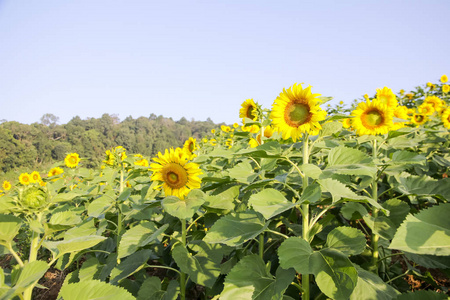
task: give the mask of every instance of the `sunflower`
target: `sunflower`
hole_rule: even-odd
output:
[[[76,153],[71,153],[67,155],[64,160],[66,166],[70,168],[75,168],[79,163],[81,159],[80,159],[78,154]]]
[[[441,119],[443,123],[446,128],[450,129],[450,108],[448,108],[444,110],[441,116]]]
[[[345,119],[344,119],[341,121],[343,128],[348,129],[351,127],[351,118],[347,118]]]
[[[63,173],[65,171],[61,168],[59,167],[55,167],[51,169],[48,174],[48,177],[51,177],[59,175]]]
[[[30,174],[31,179],[30,179],[32,183],[36,183],[40,181],[41,180],[41,176],[40,176],[39,172],[35,171]]]
[[[406,95],[410,101],[414,96],[414,94],[412,93],[407,93]]]
[[[21,173],[19,177],[19,182],[23,185],[27,185],[31,183],[31,178],[30,174],[26,173]]]
[[[231,148],[233,144],[233,140],[230,138],[228,138],[225,143],[228,148]]]
[[[383,134],[388,133],[393,123],[393,110],[388,107],[387,104],[383,103],[377,99],[371,100],[373,101],[368,100],[365,102],[358,103],[358,107],[350,114],[354,117],[351,122],[352,127],[355,129],[358,135],[372,135]]]
[[[260,127],[258,125],[254,124],[252,125],[244,125],[241,127],[242,131],[247,132],[254,133],[258,133],[260,129]]]
[[[6,191],[10,190],[12,186],[10,182],[8,181],[4,181],[2,185],[2,188]]]
[[[435,110],[432,104],[429,104],[425,102],[424,103],[420,105],[417,109],[419,114],[428,115],[432,115],[435,111]]]
[[[221,125],[221,129],[222,131],[227,133],[231,131],[231,127],[225,125]]]
[[[254,101],[253,99],[247,99],[241,104],[241,108],[239,112],[239,117],[245,120],[246,118],[256,121],[258,117],[258,109],[257,105]]]
[[[396,96],[392,91],[390,88],[385,87],[382,89],[377,89],[377,91],[376,98],[381,102],[385,104],[390,108],[395,109],[396,106],[397,108],[398,102]]]
[[[283,92],[277,97],[272,106],[272,111],[270,115],[274,129],[282,133],[283,140],[292,137],[294,142],[300,137],[302,133],[317,134],[322,127],[318,122],[325,119],[327,113],[319,107],[321,100],[316,97],[321,94],[312,94],[310,85],[305,89],[300,85],[295,84],[287,90],[283,88]]]
[[[250,148],[254,148],[258,146],[259,146],[259,144],[257,140],[253,138],[251,138],[248,143],[250,147]]]
[[[395,108],[394,113],[394,117],[399,118],[397,119],[409,120],[410,118],[408,115],[408,108],[405,106],[399,106]],[[396,130],[405,127],[407,123],[407,121],[395,121],[391,129],[395,131]]]
[[[450,91],[450,86],[446,84],[445,83],[442,87],[442,92],[446,94],[447,93]]]
[[[399,92],[401,96],[402,95],[403,96],[405,92],[404,88],[403,90],[402,88]]]
[[[143,158],[140,159],[134,162],[134,165],[146,167],[150,166],[149,165],[149,163],[147,159]]]
[[[217,140],[216,139],[212,139],[208,142],[213,146],[216,146],[217,144]]]
[[[160,151],[157,157],[153,158],[155,162],[150,165],[152,173],[151,180],[163,182],[161,186],[164,190],[166,196],[172,195],[182,199],[193,189],[201,188],[201,181],[198,176],[202,174],[198,164],[190,162],[188,162],[188,157],[182,149],[178,148],[174,149],[172,148],[169,150],[166,149],[164,155]]]
[[[189,158],[190,160],[197,156],[194,153],[198,148],[196,141],[197,140],[191,137],[184,143],[183,149],[189,156]]]
[[[422,125],[428,121],[428,119],[427,115],[416,113],[414,113],[411,119],[411,123],[417,126],[420,125]]]
[[[237,123],[233,123],[233,128],[238,128],[239,126],[239,124]]]
[[[429,96],[425,98],[424,103],[431,105],[435,111],[440,112],[444,109],[445,102],[440,99],[439,97],[435,96]]]
[[[264,136],[267,138],[271,138],[273,134],[274,130],[273,126],[271,125],[270,125],[264,128]]]
[[[446,83],[448,80],[448,79],[447,75],[443,74],[445,75],[442,75],[440,79],[442,83]]]

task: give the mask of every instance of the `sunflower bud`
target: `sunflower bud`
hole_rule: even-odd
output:
[[[48,194],[41,188],[33,186],[24,190],[20,198],[20,201],[22,205],[31,209],[34,209],[42,207],[47,203]]]

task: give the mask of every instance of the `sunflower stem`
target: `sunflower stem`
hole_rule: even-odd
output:
[[[34,231],[32,233],[30,248],[28,263],[30,263],[36,261],[39,247],[39,244],[40,234]],[[32,298],[32,293],[36,283],[29,286],[24,290],[23,295],[23,299],[27,300],[31,300]],[[36,216],[38,222],[40,223],[41,221],[41,213],[38,213]]]
[[[260,257],[263,261],[264,249],[264,232],[262,232],[259,236],[259,248],[258,246],[259,254]]]
[[[374,273],[378,274],[378,266],[379,256],[378,247],[379,235],[378,235],[372,231],[372,250],[373,248],[372,257],[372,266]],[[378,200],[378,194],[377,177],[374,177],[373,181],[372,182],[372,199],[377,202]],[[377,151],[377,142],[375,138],[373,141],[373,149],[372,153],[373,155],[373,159],[376,160],[378,154]],[[373,208],[372,216],[374,220],[377,218],[379,210],[377,208]]]
[[[117,214],[118,212],[117,221],[117,234],[116,245],[116,249],[119,249],[120,237],[122,229],[122,216],[120,208],[120,203],[117,202]],[[119,193],[119,195],[123,192],[124,186],[124,175],[123,164],[120,173]],[[120,264],[120,260],[118,257],[117,262],[119,264]]]
[[[309,243],[309,204],[302,204],[302,235],[303,239]],[[302,284],[303,292],[302,299],[306,299],[306,300],[310,299],[310,279],[309,274],[302,274]],[[303,164],[308,164],[309,162],[308,134],[306,133],[304,134],[303,149]],[[303,177],[303,184],[302,188],[304,192],[308,185],[308,178],[305,174]]]
[[[186,298],[186,275],[184,272],[180,272],[180,294],[181,300],[185,300]],[[187,236],[186,227],[186,220],[181,218],[182,241],[182,243],[185,248],[186,246],[186,234]]]

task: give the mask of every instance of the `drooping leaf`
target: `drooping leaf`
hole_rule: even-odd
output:
[[[259,234],[264,231],[268,224],[266,224],[262,215],[257,212],[251,210],[245,211],[247,212],[234,213],[224,216],[215,222],[204,238],[204,241],[208,243],[222,243],[231,246],[237,246],[242,244],[246,241],[254,238]]]
[[[317,166],[312,164],[302,164],[299,168],[304,174],[304,175],[309,177],[313,179],[319,179],[320,175],[322,174],[322,170]]]
[[[261,158],[275,158],[280,157],[281,151],[281,147],[279,143],[274,141],[270,141],[258,146],[258,147],[254,148],[250,148],[239,150],[241,151],[236,152],[236,155],[249,156],[253,157],[254,158],[258,157]]]
[[[138,292],[137,300],[176,300],[177,296],[179,293],[179,285],[177,281],[171,280],[168,286],[167,285],[167,290],[162,290],[160,278],[153,276],[146,279],[142,284]]]
[[[348,220],[355,220],[363,218],[363,216],[367,215],[368,213],[367,209],[361,204],[359,203],[351,202],[347,202],[342,206],[341,211],[342,215]]]
[[[24,289],[37,282],[45,273],[48,270],[49,266],[46,262],[38,260],[25,264],[20,273],[20,275],[14,287],[18,291]]]
[[[240,186],[236,185],[229,188],[223,192],[216,195],[210,195],[206,196],[204,206],[215,209],[229,211],[233,210],[235,206],[234,201],[237,196],[238,198]]]
[[[100,197],[91,202],[88,207],[88,215],[97,218],[103,217],[104,213],[114,204],[114,199],[112,198],[108,195],[104,195]]]
[[[415,254],[407,252],[406,251],[405,255],[408,259],[416,263],[421,266],[428,268],[437,269],[450,269],[450,261],[448,257],[446,256],[424,255]]]
[[[410,175],[405,173],[404,176],[398,177],[399,183],[395,188],[400,192],[407,195],[429,196],[434,195],[439,195],[443,197],[447,200],[450,200],[450,178],[445,178],[440,180],[436,180],[430,177],[424,175],[420,176],[416,176]]]
[[[410,210],[410,206],[405,202],[401,200],[397,199],[390,199],[382,204],[382,206],[388,210],[389,210],[389,220],[394,224],[396,228],[398,228],[405,218],[409,212]]]
[[[315,203],[321,199],[322,191],[320,185],[316,183],[307,186],[303,191],[299,200],[296,204],[303,204],[303,203],[307,204],[311,204]]]
[[[171,215],[180,219],[189,219],[196,213],[199,208],[204,202],[205,194],[200,190],[193,190],[182,200],[177,197],[173,196],[169,196],[163,199],[162,204],[164,210]]]
[[[392,164],[423,164],[426,162],[426,158],[424,155],[409,151],[404,150],[395,151],[390,162]]]
[[[135,300],[136,298],[132,296],[133,295],[123,288],[119,287],[97,280],[88,280],[80,282],[64,285],[61,288],[58,298],[62,298],[65,300],[94,299],[98,299],[125,300]]]
[[[269,219],[295,206],[297,204],[287,200],[281,192],[277,190],[272,188],[268,188],[261,191],[251,196],[249,202],[252,206],[254,210],[262,214],[266,218],[264,219]]]
[[[393,239],[389,248],[401,250],[417,254],[426,254],[431,255],[446,256],[450,255],[450,218],[447,217],[450,215],[450,203],[442,204],[423,210],[415,215],[409,214],[398,229]]]
[[[111,276],[110,283],[114,285],[118,284],[121,280],[137,272],[145,266],[146,262],[150,259],[152,255],[152,251],[149,249],[145,249],[134,253],[125,259],[111,271]]]
[[[355,228],[341,226],[333,229],[327,236],[327,240],[326,245],[330,248],[338,250],[346,255],[356,255],[361,253],[365,250],[366,242],[365,235],[359,230]]]
[[[62,256],[66,253],[78,252],[82,250],[90,248],[105,240],[105,237],[93,235],[94,236],[87,236],[77,237],[72,239],[59,241],[44,241],[43,246],[50,250],[58,257]]]
[[[312,273],[310,269],[310,258],[313,253],[309,243],[303,239],[299,237],[290,237],[283,242],[278,249],[278,254],[281,267],[286,269],[290,268],[294,268],[298,273],[304,274],[308,274]]]
[[[91,280],[96,279],[100,279],[98,278],[97,278],[101,271],[102,267],[102,266],[99,261],[96,257],[91,257],[83,263],[79,271],[78,275],[79,281]]]
[[[350,297],[350,300],[388,300],[393,299],[400,293],[391,286],[387,284],[379,277],[373,273],[365,270],[358,266],[359,265],[355,265],[358,275],[358,279],[357,284]]]
[[[9,243],[12,241],[17,234],[22,224],[22,220],[19,218],[12,215],[10,215],[0,214],[0,242]]]
[[[235,179],[239,182],[246,183],[246,184],[251,182],[254,177],[254,173],[253,168],[249,162],[247,161],[243,161],[227,171],[230,177]]]
[[[336,180],[329,178],[325,179],[322,179],[318,180],[318,182],[322,188],[322,190],[331,193],[333,200],[333,202],[336,202],[343,198],[347,198],[357,200],[368,200],[368,197],[363,196],[359,196],[352,191],[346,186],[342,183]]]

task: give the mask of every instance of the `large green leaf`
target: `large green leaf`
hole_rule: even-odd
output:
[[[255,176],[252,165],[247,161],[243,161],[227,171],[230,177],[236,179],[236,181],[249,184]]]
[[[310,263],[309,265],[310,258],[313,253],[309,243],[303,239],[299,237],[290,237],[283,242],[278,249],[278,254],[281,267],[286,269],[290,268],[294,268],[298,273],[304,274],[308,274],[312,273],[310,269]]]
[[[136,298],[132,296],[133,295],[123,288],[112,285],[101,281],[95,280],[88,280],[80,282],[64,285],[61,288],[58,298],[62,298],[65,300],[78,300],[82,299],[89,300],[98,300],[102,299],[115,300],[135,300]]]
[[[364,234],[359,230],[355,228],[342,226],[335,228],[327,235],[327,239],[326,246],[330,248],[338,250],[343,253],[347,255],[356,255],[361,253],[364,251],[366,244],[366,239]]]
[[[396,187],[397,190],[402,193],[408,195],[428,196],[433,195],[439,195],[443,197],[447,200],[450,200],[450,178],[445,178],[440,180],[436,180],[430,177],[424,175],[420,176],[414,176],[407,173],[403,173],[398,179],[399,183]]]
[[[12,197],[10,197],[3,195],[5,196],[0,197],[0,213],[8,213],[12,210],[17,207],[16,203]]]
[[[322,125],[322,129],[319,134],[319,136],[328,136],[338,132],[342,129],[342,124],[341,122],[337,122],[333,121],[335,122],[326,122],[326,123]]]
[[[110,283],[114,285],[118,284],[121,280],[137,272],[143,268],[147,262],[152,256],[152,251],[148,249],[144,249],[137,252],[129,256],[125,259],[111,271],[111,276]]]
[[[198,284],[206,286],[210,288],[213,286],[220,274],[221,268],[220,264],[223,258],[223,252],[219,244],[213,245],[202,242],[198,244],[199,251],[195,255],[191,255],[186,247],[179,243],[174,246],[172,250],[172,255],[174,259],[181,271],[188,274],[192,280]]]
[[[60,257],[66,253],[78,252],[82,250],[90,248],[105,240],[105,237],[93,235],[94,236],[87,236],[77,237],[72,239],[59,241],[44,241],[42,245],[54,253],[56,257]]]
[[[266,218],[264,219],[269,219],[295,206],[297,204],[287,200],[281,192],[275,189],[269,188],[261,191],[251,196],[249,202],[252,206],[254,210],[262,214]]]
[[[233,210],[235,206],[234,201],[237,197],[238,197],[239,193],[240,186],[236,185],[216,195],[210,195],[206,196],[204,206],[214,209],[223,210],[228,212]]]
[[[208,243],[222,243],[231,246],[238,246],[242,244],[246,241],[252,239],[265,230],[268,225],[265,221],[262,215],[254,211],[249,210],[249,211],[238,213],[232,213],[217,220],[205,236],[204,241]]]
[[[450,259],[446,256],[424,255],[415,254],[406,252],[405,254],[408,259],[416,263],[421,266],[428,268],[437,269],[450,269]]]
[[[49,223],[53,225],[60,225],[69,226],[76,225],[82,222],[80,215],[75,212],[71,211],[62,211],[64,212],[59,212],[52,215],[50,219]]]
[[[17,234],[22,224],[22,220],[19,218],[12,215],[10,215],[0,214],[0,243],[10,243],[14,238]]]
[[[142,247],[154,241],[168,228],[169,224],[165,224],[159,228],[152,222],[144,221],[131,228],[124,233],[121,238],[118,250],[118,258],[122,258],[129,255],[133,253],[140,247]]]
[[[38,260],[28,263],[25,264],[20,273],[20,275],[14,287],[17,291],[19,287],[24,289],[37,282],[45,273],[48,270],[49,266],[46,262]]]
[[[447,295],[442,293],[438,293],[433,291],[427,290],[419,290],[421,291],[409,292],[399,295],[395,298],[392,300],[444,300],[448,299]]]
[[[180,198],[173,196],[169,196],[163,199],[162,204],[164,210],[171,215],[180,219],[189,219],[196,213],[199,208],[204,202],[205,194],[201,190],[192,190],[182,201]]]
[[[397,151],[392,155],[391,164],[423,164],[426,162],[426,158],[424,155],[409,151],[403,150],[399,150],[401,151]]]
[[[446,203],[435,206],[422,211],[414,215],[410,214],[406,217],[405,221],[401,224],[396,233],[389,248],[393,249],[397,249],[417,254],[424,254],[444,256],[450,255],[450,218],[447,217],[450,215],[450,203]]]
[[[345,198],[357,200],[368,200],[368,197],[364,196],[360,196],[356,194],[352,191],[347,186],[340,182],[334,179],[328,178],[324,179],[322,179],[318,180],[318,182],[321,186],[323,191],[331,193],[333,200],[333,202],[336,202],[343,198]]]
[[[328,248],[312,253],[310,260],[310,270],[314,273],[316,282],[322,292],[327,296],[335,300],[348,299],[356,286],[358,279],[358,275],[356,269],[346,255],[336,250]]]
[[[108,195],[104,195],[100,197],[91,202],[88,207],[88,215],[97,218],[103,218],[105,213],[115,202],[113,198]]]
[[[365,164],[371,163],[372,159],[365,153],[359,150],[342,146],[333,148],[328,155],[328,167],[340,165]]]
[[[315,203],[320,200],[322,195],[322,191],[320,185],[316,183],[307,186],[302,192],[301,196],[299,200],[296,204],[301,204],[305,203],[306,204],[310,204]]]
[[[162,290],[161,286],[161,282],[159,278],[155,276],[146,279],[142,284],[138,292],[137,300],[176,300],[179,293],[179,285],[177,281],[173,280],[170,281],[167,287],[167,290]]]
[[[220,295],[220,299],[227,300],[233,300],[238,299],[247,300],[251,299],[256,300],[282,300],[284,292],[292,281],[295,275],[295,272],[292,268],[287,270],[279,268],[276,273],[276,277],[274,278],[267,269],[262,259],[257,255],[251,254],[253,255],[246,256],[237,263],[226,277],[224,284],[224,289]]]
[[[365,270],[359,267],[358,265],[354,265],[356,268],[358,275],[358,279],[357,284],[350,297],[350,300],[389,300],[394,298],[400,293],[389,285],[385,283],[382,279],[373,273]]]

